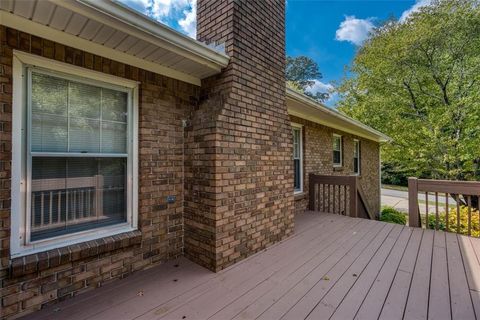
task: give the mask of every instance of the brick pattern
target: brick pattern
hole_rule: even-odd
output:
[[[184,130],[181,120],[188,119],[196,106],[199,94],[198,87],[69,47],[8,28],[0,25],[0,256],[0,318],[23,315],[39,309],[42,305],[65,299],[103,285],[111,280],[124,277],[132,272],[183,254],[183,164]],[[12,56],[13,48],[44,57],[140,82],[139,99],[139,228],[141,235],[134,233],[132,237],[124,236],[101,240],[106,247],[84,244],[52,251],[51,255],[44,253],[10,261],[10,206],[12,86]],[[176,195],[177,201],[173,204],[166,204],[166,195]],[[55,251],[60,255],[56,261]]]
[[[361,149],[361,173],[359,179],[360,185],[364,192],[370,208],[377,214],[380,209],[379,161],[380,145],[376,142],[356,136],[300,118],[294,116],[290,116],[291,122],[303,124],[304,182],[304,194],[296,196],[295,207],[295,213],[303,212],[308,207],[308,176],[310,173],[326,175],[353,175],[353,140],[356,139],[360,141]],[[343,136],[343,167],[334,169],[332,155],[333,135],[335,133]]]
[[[185,231],[185,254],[191,259],[213,270],[220,270],[292,234],[293,230],[293,181],[291,129],[285,101],[285,3],[281,0],[258,1],[216,0],[200,0],[197,4],[197,33],[200,41],[225,43],[226,51],[231,58],[229,66],[220,74],[203,82],[199,108],[193,118],[188,131],[188,152],[186,164]]]

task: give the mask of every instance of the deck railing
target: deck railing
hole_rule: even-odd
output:
[[[436,180],[409,178],[408,183],[409,211],[409,226],[416,227],[422,227],[459,233],[470,235],[479,235],[480,233],[478,222],[480,219],[480,204],[479,200],[480,192],[480,182],[462,181]],[[423,218],[420,212],[420,206],[425,205],[425,214]],[[419,193],[425,198],[419,201]],[[439,197],[444,198],[439,202]],[[473,221],[476,220],[475,226]]]
[[[32,231],[38,231],[52,229],[66,224],[70,225],[77,224],[100,219],[103,215],[104,178],[101,174],[90,177],[73,178],[65,179],[40,179],[32,181],[32,210],[33,216]]]
[[[339,176],[321,175],[309,174],[309,210],[344,215],[354,217],[360,217],[370,219],[376,219],[375,213],[369,208],[368,204],[365,200],[364,194],[358,182],[358,176]]]

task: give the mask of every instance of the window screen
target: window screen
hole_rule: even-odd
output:
[[[301,165],[302,166],[301,160],[302,162],[301,139],[301,128],[293,128],[293,150],[294,172],[294,190],[297,191],[301,191],[302,189],[301,183],[302,171]]]
[[[128,149],[127,145],[128,127],[128,92],[66,79],[58,76],[31,70],[30,114],[29,118],[31,131],[29,136],[30,156],[29,167],[31,179],[30,188],[30,240],[35,241],[119,223],[127,222],[127,173]]]
[[[336,166],[341,166],[342,164],[342,137],[340,136],[334,135],[333,138],[333,164]]]
[[[360,174],[360,141],[356,140],[354,140],[354,173],[359,174]]]

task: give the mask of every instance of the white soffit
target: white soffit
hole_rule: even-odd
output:
[[[0,0],[0,23],[12,28],[111,59],[197,85],[200,85],[202,79],[220,72],[228,63],[229,59],[227,55],[216,51],[205,45],[124,6],[116,2],[104,0]]]
[[[380,132],[358,121],[325,106],[305,95],[297,92],[287,87],[287,106],[289,114],[339,130],[371,140],[379,142],[386,142],[391,141],[391,138]]]

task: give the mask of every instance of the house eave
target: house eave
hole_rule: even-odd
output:
[[[217,51],[200,42],[190,38],[118,3],[105,0],[74,0],[70,1],[54,0],[45,0],[38,6],[35,2],[14,0],[0,3],[0,23],[8,27],[68,46],[77,49],[111,59],[199,86],[204,78],[220,73],[223,68],[227,66],[229,58],[226,54]],[[112,34],[104,40],[100,40],[100,33],[105,30],[112,30]],[[89,22],[99,27],[93,32],[87,32]],[[110,40],[116,35],[120,40],[112,44]],[[57,13],[62,9],[62,15]]]
[[[163,47],[186,57],[194,59],[210,67],[219,71],[228,65],[229,60],[229,56],[212,49],[205,44],[189,37],[130,8],[115,0],[111,1],[105,0],[75,0],[79,3],[92,8],[97,11],[101,12],[131,26],[132,28],[144,33],[151,35],[161,41]],[[52,1],[64,4],[64,1],[54,0]]]
[[[288,112],[291,115],[330,127],[342,131],[367,139],[379,142],[388,142],[392,140],[390,137],[360,122],[325,106],[311,98],[292,89],[288,88],[286,90],[286,96]]]

